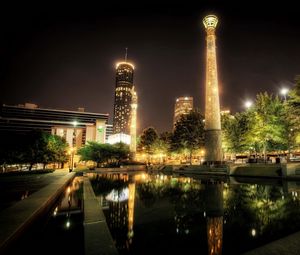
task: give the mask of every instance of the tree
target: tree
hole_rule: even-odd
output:
[[[49,151],[47,147],[50,134],[40,130],[34,130],[28,134],[26,143],[25,156],[25,161],[30,164],[29,165],[29,170],[31,170],[33,166],[34,165],[38,163],[43,163],[44,165],[48,162],[51,155],[49,155]]]
[[[47,148],[49,156],[48,162],[46,163],[61,163],[63,167],[63,163],[67,162],[68,158],[67,155],[67,151],[68,145],[65,139],[59,136],[55,135],[50,135],[48,138]]]
[[[253,126],[253,112],[248,110],[248,111],[234,114],[234,116],[230,115],[221,115],[222,127],[222,132],[223,146],[226,151],[236,154],[245,152],[245,151],[249,150],[250,145],[251,133],[251,129]]]
[[[172,139],[172,151],[179,151],[185,149],[189,151],[190,164],[192,164],[192,156],[194,151],[198,149],[202,146],[204,146],[204,118],[198,110],[194,110],[187,114],[181,116],[180,120],[175,124],[175,128]]]
[[[254,111],[254,124],[252,131],[252,142],[258,144],[260,149],[263,153],[265,161],[266,159],[266,153],[271,146],[269,145],[276,145],[276,144],[281,146],[285,144],[284,133],[285,128],[284,123],[282,117],[284,109],[282,103],[279,98],[265,92],[258,94],[255,104]],[[278,145],[277,148],[272,147],[274,149],[278,149]]]
[[[145,151],[148,155],[148,160],[151,154],[152,155],[154,153],[153,148],[154,143],[157,141],[158,137],[157,131],[152,127],[147,127],[149,128],[144,129],[140,138],[139,149],[140,150]]]
[[[127,159],[129,154],[129,146],[123,143],[118,143],[113,145],[109,144],[101,144],[96,142],[92,142],[90,141],[76,153],[80,155],[82,161],[89,161],[89,160],[93,161],[97,163],[97,167],[99,167],[101,163],[105,163],[107,164],[112,163],[116,163],[119,165],[121,160]]]
[[[130,150],[128,145],[124,143],[120,142],[113,145],[114,151],[113,149],[114,153],[113,158],[119,163],[123,160],[127,160],[129,156],[129,152]]]
[[[290,156],[291,149],[296,149],[296,146],[300,144],[300,138],[299,140],[300,134],[300,76],[297,76],[295,80],[295,87],[289,92],[288,99],[284,104],[285,110],[284,118],[285,122],[285,135],[286,139],[288,142],[288,160]]]

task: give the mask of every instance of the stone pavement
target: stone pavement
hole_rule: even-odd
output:
[[[300,238],[300,232],[297,232],[297,233],[290,235],[286,237],[270,243],[263,246],[255,249],[244,254],[245,255],[299,255],[300,253],[300,244],[299,246]]]

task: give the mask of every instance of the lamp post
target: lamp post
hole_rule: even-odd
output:
[[[73,147],[70,148],[71,163],[69,170],[69,172],[72,172],[74,168],[74,156],[75,148]]]

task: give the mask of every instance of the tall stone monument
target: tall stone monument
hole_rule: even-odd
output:
[[[214,15],[208,15],[203,19],[203,23],[205,27],[207,35],[206,36],[207,47],[206,58],[206,83],[205,88],[206,92],[205,99],[205,145],[205,162],[209,165],[220,164],[222,161],[221,127],[219,95],[218,84],[217,62],[216,57],[216,37],[215,33],[216,27],[218,23],[218,18]]]

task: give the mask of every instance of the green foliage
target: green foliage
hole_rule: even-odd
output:
[[[300,76],[297,76],[296,79],[295,83],[295,87],[289,92],[288,99],[285,104],[285,116],[286,133],[285,133],[288,143],[289,150],[293,149],[297,149],[300,145],[300,140],[296,137],[299,137],[300,133]]]
[[[139,150],[143,150],[148,154],[153,154],[153,146],[156,141],[157,141],[158,137],[157,131],[152,127],[151,127],[144,129],[140,138],[139,149]]]
[[[234,116],[230,115],[221,115],[222,126],[222,130],[223,148],[228,152],[237,153],[241,153],[249,150],[251,137],[250,134],[251,129],[253,126],[253,113],[249,111],[240,113],[236,113]]]
[[[255,124],[252,131],[252,141],[259,146],[260,151],[262,151],[265,157],[267,151],[270,150],[278,149],[276,145],[286,145],[285,142],[284,132],[285,130],[284,122],[282,117],[284,113],[284,109],[283,104],[277,96],[275,97],[271,94],[270,96],[267,92],[258,94],[255,104],[254,111],[254,122]],[[273,145],[273,147],[269,145]]]
[[[187,114],[181,116],[180,120],[175,124],[175,129],[173,134],[171,147],[172,151],[177,151],[188,150],[190,155],[190,161],[194,151],[201,148],[204,144],[204,119],[200,112],[195,110]]]
[[[90,160],[96,162],[99,166],[101,163],[106,164],[111,163],[115,163],[119,164],[119,162],[128,158],[129,150],[129,146],[123,143],[118,143],[113,145],[109,144],[102,144],[95,142],[91,142],[90,140],[85,146],[78,150],[78,155],[80,155],[82,161],[88,161]]]
[[[66,141],[62,138],[58,136],[49,134],[49,133],[39,130],[34,130],[25,135],[17,136],[17,138],[12,140],[3,147],[1,148],[0,155],[0,164],[3,165],[10,164],[29,165],[29,170],[31,170],[33,166],[38,163],[43,163],[44,167],[50,163],[62,163],[67,161],[67,157],[66,153],[67,145]]]

